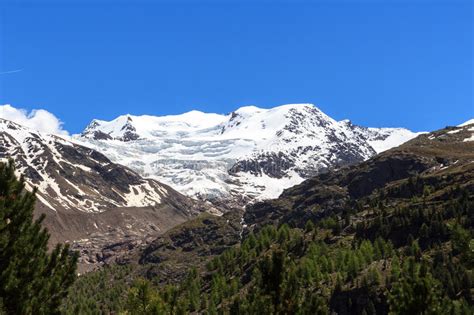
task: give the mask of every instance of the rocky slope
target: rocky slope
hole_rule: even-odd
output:
[[[336,171],[318,175],[284,191],[280,198],[255,204],[247,208],[244,217],[245,223],[251,228],[259,228],[268,224],[277,224],[288,223],[292,225],[301,227],[309,220],[318,220],[329,215],[341,214],[358,203],[363,203],[374,194],[381,193],[388,200],[392,197],[398,201],[416,194],[423,194],[419,187],[428,185],[435,186],[440,195],[444,187],[453,187],[457,184],[470,191],[474,191],[474,122],[469,122],[456,127],[450,127],[430,133],[421,135],[405,144],[382,153],[364,162],[346,167]],[[407,184],[407,179],[416,177],[420,181],[419,185]],[[435,198],[449,199],[449,196],[439,195]],[[389,187],[402,187],[392,191]]]
[[[249,201],[275,198],[286,188],[290,187],[324,170],[366,160],[377,153],[413,138],[416,134],[405,129],[391,128],[367,128],[354,125],[347,121],[337,122],[311,104],[296,104],[264,109],[251,106],[243,107],[227,115],[209,114],[196,111],[174,116],[121,116],[111,121],[94,120],[76,139],[98,150],[114,161],[119,161],[145,176],[154,178],[168,184],[184,194],[195,197],[229,199],[237,197]]]
[[[52,235],[52,242],[74,242],[73,248],[82,249],[84,262],[95,263],[104,259],[110,252],[103,253],[103,248],[117,242],[129,242],[127,246],[136,246],[148,235],[156,235],[206,210],[212,211],[212,206],[189,199],[171,188],[152,179],[146,179],[131,169],[114,163],[97,151],[74,143],[57,136],[42,134],[7,120],[0,119],[0,158],[4,159],[13,158],[17,172],[25,177],[28,190],[37,189],[37,215],[43,213],[47,214],[44,223]]]

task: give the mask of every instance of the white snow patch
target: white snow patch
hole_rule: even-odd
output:
[[[457,130],[453,130],[446,132],[449,134],[455,134],[461,131],[463,129],[455,129]]]
[[[152,187],[150,185],[148,181],[144,183],[139,185],[130,186],[130,192],[124,195],[124,199],[126,200],[126,207],[140,207],[153,206],[161,203],[161,195]]]
[[[474,134],[473,134],[468,138],[466,138],[462,141],[465,142],[469,142],[474,141]]]
[[[474,118],[472,119],[471,119],[457,126],[459,127],[463,127],[469,125],[474,124]]]
[[[368,142],[374,149],[378,153],[382,152],[398,146],[403,143],[408,141],[423,133],[415,133],[403,128],[380,128],[382,132],[385,130],[390,131],[389,136],[383,140],[373,140]],[[368,128],[373,130],[375,128]]]

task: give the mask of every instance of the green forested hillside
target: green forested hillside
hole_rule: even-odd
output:
[[[458,314],[469,314],[473,311],[472,302],[474,243],[471,232],[474,221],[472,214],[473,202],[465,199],[465,192],[460,191],[460,197],[450,203],[453,210],[444,215],[414,206],[393,212],[385,209],[386,215],[378,208],[366,210],[374,216],[371,224],[347,225],[330,218],[315,224],[308,220],[305,229],[293,228],[283,225],[278,228],[271,225],[263,228],[256,234],[249,234],[241,244],[228,250],[208,263],[205,271],[198,273],[197,269],[191,271],[186,279],[178,285],[154,286],[158,279],[140,280],[126,279],[132,271],[115,267],[87,275],[78,282],[79,292],[94,298],[90,303],[95,306],[98,301],[104,302],[111,310],[127,310],[132,314],[176,313],[183,314],[190,312],[248,314],[256,313],[301,314],[329,313],[333,311],[339,314],[411,313]],[[387,241],[381,236],[390,234],[392,229],[378,223],[387,220],[404,222],[402,227],[419,227],[417,234],[405,233]],[[70,302],[81,304],[83,297],[77,294],[70,297]],[[137,312],[136,305],[143,305],[156,311]],[[103,300],[96,300],[101,295],[110,295]],[[133,283],[132,288],[127,290],[127,283]],[[82,311],[87,312],[87,301]],[[141,290],[149,291],[142,296]]]

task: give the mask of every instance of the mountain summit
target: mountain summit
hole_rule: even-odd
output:
[[[93,120],[80,135],[76,135],[75,139],[102,152],[113,161],[123,163],[146,177],[151,177],[168,184],[187,195],[208,198],[226,198],[242,194],[246,200],[257,200],[277,197],[283,190],[327,169],[365,160],[376,154],[413,138],[418,134],[402,128],[368,128],[354,125],[349,121],[336,121],[311,104],[290,104],[267,109],[250,106],[241,107],[227,115],[216,114],[193,111],[179,115],[161,116],[141,116],[123,115],[111,121]]]

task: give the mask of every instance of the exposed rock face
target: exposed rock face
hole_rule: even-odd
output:
[[[416,134],[405,129],[385,128],[367,128],[354,125],[348,121],[337,122],[311,104],[293,104],[267,109],[251,106],[243,107],[227,115],[210,114],[194,111],[180,115],[159,117],[149,116],[121,116],[111,122],[94,120],[77,139],[97,149],[113,160],[123,163],[140,173],[166,183],[187,195],[198,198],[227,200],[239,198],[245,202],[277,197],[283,190],[328,169],[363,161],[380,152],[413,138]]]
[[[109,133],[102,131],[101,128],[103,122],[94,119],[85,129],[82,133],[81,136],[98,140],[118,140],[126,142],[129,141],[137,140],[141,137],[137,133],[137,131],[133,124],[133,119],[129,116],[127,116],[124,121],[123,125],[120,128],[120,136],[113,136]]]
[[[242,231],[242,227],[240,223],[241,214],[238,210],[228,212],[221,217],[204,214],[172,229],[151,242],[141,251],[139,261],[145,274],[160,281],[174,283],[184,278],[191,268],[203,268],[206,262],[211,258],[220,254],[227,249],[240,241],[240,235]]]
[[[85,254],[100,250],[105,246],[126,240],[135,240],[142,239],[148,235],[156,235],[206,210],[213,209],[210,205],[195,201],[152,179],[145,179],[129,168],[113,163],[102,154],[94,150],[52,135],[44,135],[7,120],[0,119],[0,159],[13,158],[18,172],[26,177],[27,189],[37,188],[37,215],[43,213],[47,215],[44,224],[52,235],[51,242],[70,242]],[[82,262],[87,262],[91,257],[87,257]],[[102,258],[93,262],[102,262]]]
[[[136,129],[133,125],[132,123],[133,121],[131,117],[128,117],[126,122],[121,129],[121,130],[123,133],[122,137],[121,137],[117,139],[125,142],[129,141],[138,140],[140,136],[137,134],[137,130]]]
[[[281,178],[286,175],[286,171],[288,171],[295,163],[294,159],[290,156],[288,156],[281,152],[267,152],[259,155],[254,158],[256,159],[242,160],[235,163],[229,170],[229,174],[238,174],[241,172],[245,173],[249,173],[255,176],[261,176],[264,174],[274,178]]]
[[[92,134],[93,138],[99,140],[112,140],[112,137],[109,135],[101,131],[93,131]]]

